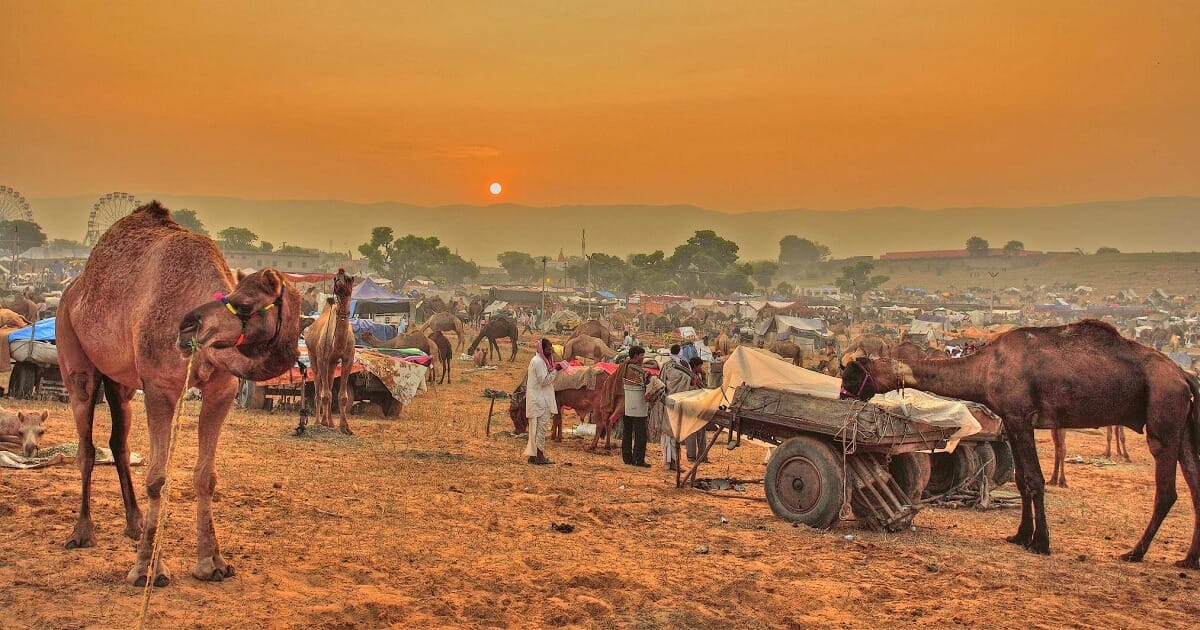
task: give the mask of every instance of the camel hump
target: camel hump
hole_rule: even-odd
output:
[[[1104,321],[1093,319],[1084,319],[1072,324],[1080,333],[1093,332],[1107,334],[1115,336],[1120,336],[1119,330],[1110,323]]]

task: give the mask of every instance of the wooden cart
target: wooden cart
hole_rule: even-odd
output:
[[[767,500],[774,513],[783,519],[824,529],[837,521],[847,500],[856,515],[874,529],[896,531],[908,527],[919,508],[919,499],[931,473],[927,451],[943,448],[956,428],[935,426],[896,415],[879,406],[858,401],[829,399],[743,385],[736,389],[732,402],[715,412],[712,422],[729,433],[731,449],[745,436],[778,445],[767,466],[764,483]]]

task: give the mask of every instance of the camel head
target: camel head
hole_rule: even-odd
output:
[[[339,268],[333,280],[333,292],[341,304],[348,303],[351,298],[353,287],[357,280],[356,277],[347,275],[344,269]]]
[[[48,410],[43,410],[40,414],[33,412],[18,412],[19,426],[17,430],[17,435],[20,439],[24,457],[36,457],[40,450],[40,440],[45,431],[44,422],[48,416]]]
[[[888,358],[869,359],[863,356],[846,363],[843,368],[840,399],[853,398],[864,401],[868,400],[877,394],[896,390],[903,386],[902,374],[906,372],[911,375],[911,369],[904,363]]]
[[[364,344],[370,347],[378,347],[383,343],[369,331],[365,331],[359,336],[359,340]]]
[[[211,361],[239,377],[251,380],[265,380],[282,374],[294,364],[298,356],[300,295],[277,271],[268,268],[249,275],[238,274],[238,284],[229,294],[216,293],[213,301],[194,309],[185,315],[179,326],[178,345],[185,353],[197,350],[203,350]]]

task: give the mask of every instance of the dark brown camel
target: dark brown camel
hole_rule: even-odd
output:
[[[770,351],[790,361],[797,366],[801,366],[803,358],[803,349],[790,341],[775,341],[769,348]]]
[[[468,321],[474,323],[479,321],[483,314],[486,304],[484,299],[476,298],[471,300],[471,301],[467,308]]]
[[[126,578],[133,585],[144,585],[148,574],[156,586],[165,586],[171,577],[163,560],[149,567],[158,520],[174,412],[183,388],[188,360],[183,352],[194,352],[191,383],[203,393],[198,419],[198,453],[193,478],[196,500],[197,562],[191,573],[198,579],[218,581],[235,573],[221,555],[212,516],[212,500],[217,478],[214,464],[218,437],[237,390],[237,377],[260,382],[281,375],[297,362],[299,333],[299,295],[280,274],[270,268],[236,279],[213,240],[181,228],[156,201],[119,220],[99,239],[82,273],[61,298],[56,328],[60,367],[68,390],[79,439],[78,462],[82,479],[82,500],[77,522],[66,544],[68,549],[95,546],[94,527],[90,511],[90,485],[95,456],[92,434],[95,406],[101,386],[113,418],[110,440],[126,513],[125,535],[139,541],[135,565]],[[138,506],[129,467],[128,436],[133,417],[130,402],[138,389],[143,390],[150,444],[149,467],[145,475],[150,507],[144,518]]]
[[[598,320],[592,319],[577,326],[569,337],[569,339],[583,335],[587,335],[599,339],[606,345],[611,347],[613,345],[612,334],[608,328]]]
[[[898,361],[891,359],[860,359],[846,368],[842,388],[865,396],[906,386],[986,405],[1000,416],[1013,449],[1018,487],[1022,497],[1022,518],[1016,534],[1007,540],[1039,553],[1049,554],[1050,542],[1044,504],[1044,479],[1037,457],[1034,428],[1090,428],[1119,424],[1145,434],[1155,461],[1156,490],[1152,518],[1139,542],[1121,559],[1140,562],[1176,498],[1176,467],[1181,468],[1191,495],[1195,520],[1190,548],[1178,567],[1200,569],[1200,383],[1159,352],[1121,336],[1113,326],[1093,319],[1064,326],[1013,329],[968,357],[939,361]]]
[[[333,427],[332,410],[334,373],[341,365],[341,374],[338,396],[339,428],[341,432],[348,435],[352,434],[348,421],[349,408],[352,402],[350,374],[354,362],[355,340],[349,321],[350,302],[355,278],[347,275],[343,269],[339,269],[333,280],[333,297],[328,299],[327,306],[304,334],[304,338],[314,379],[316,422],[324,426]],[[304,432],[303,418],[297,432]]]
[[[1126,440],[1123,426],[1110,426],[1106,428],[1106,444],[1105,459],[1112,459],[1112,449],[1114,441],[1116,442],[1116,449],[1118,456],[1123,457],[1125,462],[1130,462],[1131,460],[1126,447]]]
[[[516,323],[504,317],[493,316],[480,331],[468,348],[468,354],[474,355],[480,341],[486,337],[498,360],[501,355],[496,339],[509,338],[512,344],[512,351],[509,361],[514,361],[517,353],[517,344],[519,336],[519,329]]]
[[[461,351],[464,344],[464,332],[463,323],[455,314],[448,312],[440,312],[431,316],[417,332],[423,333],[427,330],[438,330],[444,333],[449,332],[454,332],[458,337],[457,349]]]
[[[439,331],[435,330],[428,337],[435,347],[437,352],[434,356],[435,363],[440,360],[441,368],[441,373],[438,378],[438,384],[443,383],[443,378],[446,383],[451,383],[451,361],[453,357],[453,349],[448,339]]]

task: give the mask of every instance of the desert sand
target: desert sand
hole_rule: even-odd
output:
[[[516,360],[495,371],[460,374],[470,364],[455,361],[454,383],[422,395],[396,419],[384,419],[375,408],[352,418],[353,437],[327,431],[294,438],[295,413],[232,412],[219,447],[215,517],[223,552],[238,574],[222,583],[199,582],[188,575],[194,561],[194,499],[190,471],[196,456],[195,402],[187,403],[173,477],[172,511],[164,539],[174,581],[151,596],[147,627],[333,627],[432,626],[726,627],[967,625],[1009,627],[1193,627],[1200,614],[1200,574],[1172,566],[1185,552],[1193,529],[1187,490],[1179,480],[1179,500],[1142,564],[1125,564],[1116,558],[1134,544],[1150,516],[1153,488],[1151,460],[1142,436],[1130,434],[1131,464],[1068,464],[1070,488],[1047,491],[1053,556],[1034,556],[1002,540],[1016,529],[1020,509],[926,509],[916,517],[916,531],[881,535],[844,521],[827,532],[794,526],[772,516],[759,484],[715,495],[674,488],[674,474],[661,469],[657,444],[650,445],[651,469],[622,466],[619,454],[590,454],[578,438],[547,446],[552,466],[528,466],[500,400],[487,438],[484,387],[512,391],[530,359],[524,347]],[[73,464],[28,471],[0,470],[0,627],[131,627],[138,619],[142,593],[123,581],[134,559],[134,543],[126,538],[115,469],[101,465],[94,476],[93,511],[98,530],[96,548],[68,551],[62,548],[79,510],[79,473]],[[729,452],[721,439],[700,477],[763,478],[762,449],[747,445]],[[73,424],[65,405],[53,405],[43,446],[76,440]],[[1069,453],[1092,461],[1104,453],[1104,432],[1068,432]],[[138,403],[132,439],[134,451],[148,453],[143,409]],[[1038,432],[1043,465],[1048,472],[1053,450],[1047,433]],[[97,412],[97,445],[107,443],[107,408]],[[143,507],[145,467],[133,468]],[[553,523],[574,525],[572,534],[553,530]]]

